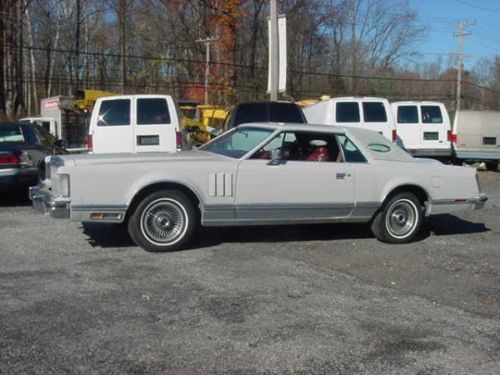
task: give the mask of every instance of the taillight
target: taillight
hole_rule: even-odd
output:
[[[90,153],[91,152],[93,151],[93,137],[90,133],[88,136],[87,134],[87,147]]]
[[[452,134],[452,132],[450,131],[448,131],[448,140],[452,143],[457,143],[457,136],[456,134]]]
[[[183,141],[182,132],[176,132],[176,146],[177,150],[181,150],[182,149],[182,145]]]
[[[21,159],[19,155],[13,154],[11,155],[0,155],[0,164],[9,164],[9,165],[13,164],[17,165],[21,164]]]
[[[397,135],[397,131],[395,130],[396,129],[392,130],[392,141],[395,142],[396,142],[398,137]]]

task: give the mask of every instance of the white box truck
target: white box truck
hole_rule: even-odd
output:
[[[484,162],[488,170],[497,170],[500,157],[500,112],[496,111],[482,111],[462,110],[449,113],[452,123],[452,131],[451,138],[453,150],[453,158],[455,163],[470,162]]]

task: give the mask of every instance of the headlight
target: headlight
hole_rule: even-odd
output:
[[[69,197],[70,195],[70,178],[68,174],[59,174],[58,177],[58,194],[63,197]]]

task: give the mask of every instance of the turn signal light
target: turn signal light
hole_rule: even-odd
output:
[[[397,132],[396,130],[392,130],[392,141],[395,142],[397,141],[398,135],[397,137]]]

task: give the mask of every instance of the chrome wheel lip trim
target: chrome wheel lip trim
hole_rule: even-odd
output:
[[[412,235],[416,229],[420,213],[419,214],[418,208],[413,201],[409,199],[404,198],[396,201],[392,203],[390,207],[388,208],[385,220],[385,225],[387,230],[392,237],[398,239],[404,239]],[[411,210],[409,219],[407,216],[406,220],[407,222],[410,218],[412,222],[408,225],[409,229],[403,234],[398,234],[394,231],[394,227],[391,223],[393,216],[399,211],[404,209],[397,207],[403,204],[407,209],[409,208]],[[405,213],[400,213],[401,216]]]
[[[148,242],[157,246],[169,246],[173,245],[177,243],[184,238],[184,236],[187,231],[189,224],[189,219],[186,210],[183,205],[176,200],[171,198],[158,198],[148,204],[146,208],[142,212],[140,218],[140,229],[142,234]],[[184,222],[183,226],[171,241],[163,242],[159,242],[151,237],[147,232],[146,227],[146,218],[150,213],[151,208],[159,203],[168,203],[176,209],[182,218]]]

